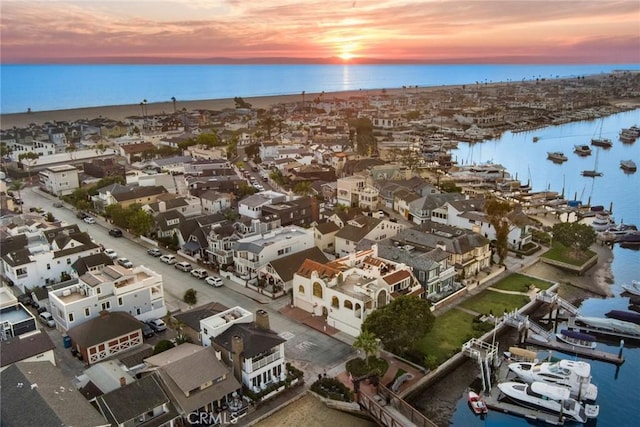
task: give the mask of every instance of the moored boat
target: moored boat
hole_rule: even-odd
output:
[[[547,155],[548,159],[553,161],[556,162],[563,162],[568,160],[568,158],[561,152],[548,152]]]
[[[581,156],[587,156],[591,155],[592,151],[590,147],[587,145],[575,145],[574,148],[574,153]]]
[[[605,314],[606,317],[625,321],[637,324],[640,324],[640,314],[619,310],[611,310]]]
[[[600,138],[593,138],[591,141],[591,145],[597,146],[600,147],[607,149],[612,147],[613,145],[612,141],[608,138],[604,138],[598,137]]]
[[[605,231],[615,226],[614,220],[607,214],[599,213],[591,223],[591,227],[596,231]]]
[[[596,418],[599,413],[599,405],[584,405],[570,397],[570,393],[568,388],[558,386],[535,381],[531,384],[526,384],[515,382],[504,382],[497,385],[499,390],[508,398],[525,407],[534,407],[543,409],[581,423],[586,423],[589,418]]]
[[[481,414],[485,414],[488,412],[488,408],[485,402],[478,394],[473,391],[468,391],[468,402],[470,406],[474,413],[478,415]]]
[[[640,338],[640,325],[625,321],[609,318],[587,317],[581,316],[577,316],[575,320],[576,322],[590,327],[597,331],[600,331],[608,333],[615,333],[624,334]]]
[[[597,346],[596,339],[594,336],[576,331],[564,329],[556,334],[556,338],[564,342],[575,346],[589,349],[593,349]]]
[[[633,295],[640,296],[640,282],[636,281],[637,280],[632,280],[630,285],[623,284],[622,287],[625,291]]]
[[[557,362],[541,362],[537,363],[523,362],[518,362],[509,364],[509,370],[514,373],[522,380],[528,383],[532,383],[536,381],[553,384],[569,388],[571,396],[578,400],[588,400],[592,401],[596,400],[598,391],[597,387],[591,383],[590,364],[582,361],[575,361],[563,359]]]
[[[622,160],[620,163],[620,168],[628,172],[634,172],[637,170],[637,166],[635,162],[633,160],[629,159],[630,160]]]

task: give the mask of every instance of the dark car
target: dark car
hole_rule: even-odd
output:
[[[109,233],[110,236],[117,237],[122,237],[123,235],[123,234],[122,230],[115,228],[114,229],[110,229],[108,233]]]
[[[77,218],[85,220],[83,219],[90,216],[90,215],[83,211],[78,211],[77,215],[76,213]]]
[[[32,300],[31,296],[27,294],[22,294],[17,297],[18,301],[19,302],[24,305],[31,305],[33,301]]]
[[[154,336],[154,330],[149,324],[142,322],[141,321],[142,327],[141,325],[142,332],[145,338],[148,338]]]

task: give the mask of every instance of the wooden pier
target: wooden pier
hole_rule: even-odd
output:
[[[545,341],[539,340],[534,337],[529,337],[524,341],[528,344],[569,354],[573,354],[593,360],[601,361],[617,365],[618,366],[624,364],[624,358],[621,354],[617,355],[612,353],[591,349],[579,347],[552,339],[552,340]]]

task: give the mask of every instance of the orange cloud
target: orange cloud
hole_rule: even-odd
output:
[[[246,58],[288,57],[293,58],[322,58],[334,56],[427,61],[512,57],[517,56],[571,62],[640,62],[638,23],[640,19],[639,1],[475,0],[408,1],[394,0],[319,1],[265,0],[260,2],[193,0],[137,0],[127,1],[53,0],[47,1],[3,0],[0,28],[2,61],[6,63],[63,61],[90,62],[103,58],[120,58],[125,61],[163,58],[174,61],[187,58],[205,60],[212,57]]]

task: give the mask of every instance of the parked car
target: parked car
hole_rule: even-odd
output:
[[[147,250],[147,254],[148,254],[154,257],[160,257],[162,256],[162,252],[158,249],[156,248],[152,248]]]
[[[192,267],[190,263],[186,262],[182,261],[184,262],[179,262],[174,265],[175,268],[184,272],[190,272],[192,269]]]
[[[147,324],[156,332],[161,332],[166,330],[167,328],[165,322],[161,319],[155,319],[147,321]]]
[[[206,278],[205,281],[208,285],[216,287],[220,287],[224,284],[222,279],[223,278],[214,276],[210,276]]]
[[[78,213],[76,215],[77,218],[82,219],[83,219],[89,216],[86,212],[82,211],[78,211]]]
[[[131,268],[133,267],[133,263],[131,261],[124,257],[122,257],[117,259],[117,263],[122,266],[126,268]]]
[[[53,203],[53,207],[57,208],[61,208],[63,207],[63,203],[59,201],[57,201]]]
[[[37,308],[37,313],[40,314],[48,311],[47,307],[45,306],[39,306],[41,307]]]
[[[83,221],[88,224],[95,224],[96,222],[95,218],[94,218],[90,216],[87,216],[83,218]]]
[[[170,264],[175,264],[177,261],[176,257],[174,255],[166,254],[167,255],[163,255],[160,257],[160,261],[172,265]]]
[[[118,229],[119,228],[109,229],[109,235],[115,237],[122,237],[123,235],[123,234],[122,230]]]
[[[22,294],[17,297],[18,302],[19,302],[24,305],[27,306],[32,304],[32,299],[30,295],[28,294]]]
[[[143,335],[146,338],[152,337],[153,336],[155,332],[153,328],[147,323],[141,322],[141,327]]]
[[[190,274],[195,277],[199,279],[203,279],[207,277],[208,276],[208,272],[204,269],[200,268],[199,269],[195,269],[191,270]]]
[[[52,315],[48,312],[46,311],[39,314],[39,319],[42,323],[51,328],[55,327],[55,320],[54,322]]]
[[[109,258],[114,259],[118,258],[118,256],[117,252],[112,249],[104,249],[103,253],[109,257]]]

